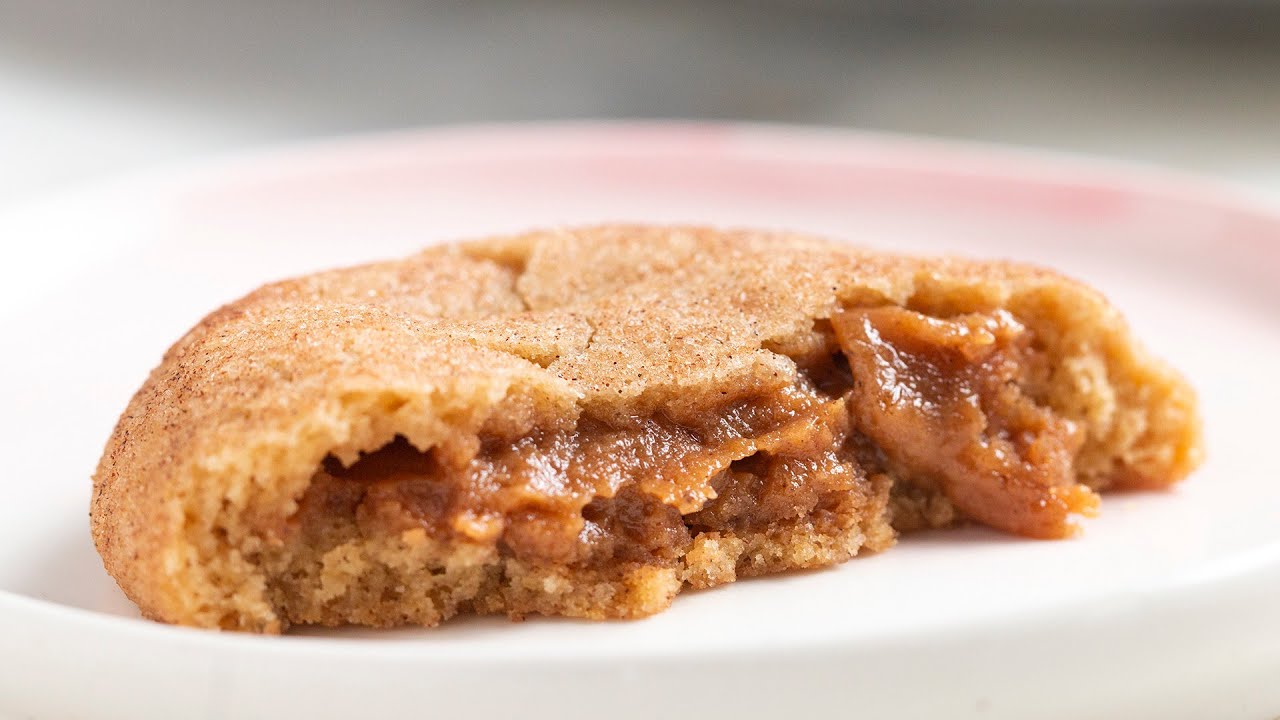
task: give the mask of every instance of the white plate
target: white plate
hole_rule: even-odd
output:
[[[3,340],[0,433],[6,475],[0,505],[0,707],[17,717],[81,718],[473,716],[648,718],[681,716],[1040,717],[1269,717],[1280,712],[1280,446],[1274,412],[1280,405],[1280,220],[1206,183],[1145,171],[931,142],[815,130],[732,126],[574,125],[533,128],[477,128],[409,134],[300,149],[124,182],[65,196],[1,217],[0,336]],[[908,537],[893,551],[824,571],[749,581],[680,597],[670,611],[645,621],[598,623],[552,620],[460,619],[434,631],[319,631],[265,638],[166,627],[141,620],[103,571],[86,531],[89,476],[115,417],[165,348],[204,313],[267,280],[333,265],[407,253],[429,242],[543,225],[622,219],[769,226],[819,232],[875,246],[1028,259],[1060,268],[1102,288],[1126,311],[1142,337],[1186,372],[1202,393],[1210,454],[1205,467],[1173,492],[1109,496],[1081,539],[1057,542],[1025,541],[978,529]]]

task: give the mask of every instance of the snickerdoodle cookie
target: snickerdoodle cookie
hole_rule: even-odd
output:
[[[408,258],[312,275],[267,286],[209,315],[171,348],[120,418],[96,473],[91,528],[108,570],[149,618],[195,626],[277,633],[292,624],[432,625],[461,612],[636,618],[665,609],[679,591],[787,569],[820,567],[893,545],[896,531],[974,521],[1033,538],[1071,535],[1073,516],[1093,513],[1103,488],[1170,485],[1196,467],[1201,451],[1195,396],[1182,378],[1137,345],[1120,315],[1096,291],[1049,271],[1012,263],[906,257],[798,235],[685,227],[603,226],[542,232],[432,248]]]

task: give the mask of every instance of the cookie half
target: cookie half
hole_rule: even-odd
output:
[[[90,524],[107,569],[148,618],[194,626],[278,633],[293,624],[433,625],[461,612],[628,618],[659,612],[681,591],[789,569],[820,567],[891,547],[900,531],[972,521],[1036,539],[1075,533],[1074,517],[1095,512],[1100,489],[1165,487],[1190,473],[1202,455],[1195,394],[1182,378],[1137,345],[1120,315],[1094,290],[1057,274],[1021,264],[899,256],[800,235],[690,227],[601,226],[544,232],[436,247],[405,259],[327,272],[269,285],[211,314],[172,347],[126,409],[109,441],[95,476]]]

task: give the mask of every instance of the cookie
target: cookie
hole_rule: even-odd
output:
[[[1022,264],[901,256],[795,234],[700,228],[615,225],[547,231],[430,248],[409,258],[326,272],[268,285],[206,317],[171,348],[121,416],[95,474],[90,525],[107,569],[147,617],[183,625],[275,633],[295,624],[434,625],[459,613],[548,614],[600,619],[640,617],[664,610],[678,592],[785,570],[821,567],[893,546],[897,532],[975,522],[1032,538],[1066,538],[1096,509],[1101,489],[1169,486],[1195,469],[1202,452],[1195,393],[1180,376],[1138,346],[1119,313],[1098,292],[1055,273]]]

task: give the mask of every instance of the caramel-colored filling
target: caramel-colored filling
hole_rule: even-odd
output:
[[[433,536],[496,545],[516,559],[537,563],[601,566],[616,563],[675,565],[698,532],[760,529],[803,518],[834,534],[870,496],[870,475],[885,473],[902,483],[944,494],[963,515],[1003,530],[1038,537],[1060,537],[1071,533],[1070,514],[1091,512],[1097,498],[1073,479],[1072,462],[1083,438],[1075,425],[1035,402],[1022,388],[1035,357],[1027,330],[1003,312],[938,319],[895,307],[843,311],[796,358],[800,373],[795,384],[772,393],[741,396],[737,388],[725,388],[732,400],[694,417],[642,417],[620,426],[584,416],[573,430],[537,433],[512,441],[488,439],[420,452],[402,438],[346,467],[329,458],[302,500],[301,521],[321,516],[353,518],[363,535],[377,535],[424,527]]]
[[[568,564],[631,561],[658,564],[675,562],[691,540],[691,526],[707,529],[747,528],[808,515],[822,504],[842,503],[861,492],[865,478],[844,449],[849,423],[843,398],[828,399],[812,388],[792,387],[768,396],[743,399],[706,416],[700,424],[679,423],[660,417],[639,419],[623,428],[588,419],[580,422],[575,430],[530,436],[513,443],[484,442],[469,457],[417,451],[402,438],[346,468],[331,459],[316,477],[303,503],[331,513],[354,514],[363,532],[394,532],[424,526],[435,536],[454,536],[477,542],[498,542],[515,557],[534,562]]]
[[[1094,513],[1098,500],[1091,490],[1075,482],[1073,460],[1084,439],[1080,427],[1036,402],[1023,388],[1029,371],[1036,361],[1029,332],[1007,313],[973,314],[940,320],[895,307],[846,312],[833,319],[833,326],[857,384],[848,397],[854,426],[877,446],[895,470],[890,473],[913,484],[941,490],[962,513],[992,527],[1032,537],[1055,538],[1072,534],[1071,515]]]

